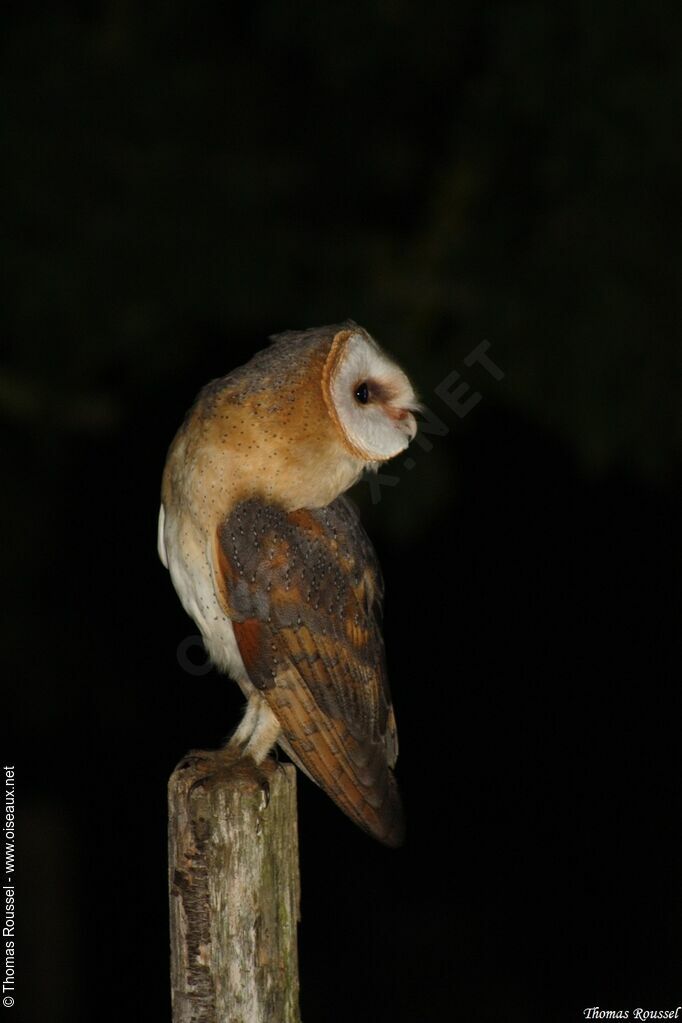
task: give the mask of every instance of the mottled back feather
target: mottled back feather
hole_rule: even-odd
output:
[[[222,599],[229,614],[249,678],[261,692],[282,725],[284,746],[294,759],[357,824],[388,845],[400,844],[403,834],[402,808],[392,769],[397,756],[397,737],[386,672],[384,648],[379,623],[383,587],[374,551],[350,502],[340,497],[325,508],[288,512],[256,498],[240,502],[222,523],[217,534],[217,561]]]

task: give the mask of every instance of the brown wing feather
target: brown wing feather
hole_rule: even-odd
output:
[[[329,794],[349,817],[384,843],[397,846],[403,838],[402,806],[391,769],[397,756],[397,738],[386,673],[384,650],[379,621],[383,585],[373,549],[350,503],[341,497],[326,508],[289,513],[256,499],[241,502],[221,525],[217,538],[217,559],[224,599],[249,677],[266,698],[283,727],[283,745],[301,767]]]

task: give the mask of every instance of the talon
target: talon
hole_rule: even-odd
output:
[[[177,765],[177,770],[186,770],[196,766],[201,762],[204,762],[208,760],[209,756],[205,751],[197,750],[189,750]]]
[[[188,795],[190,795],[199,787],[204,787],[207,781],[210,776],[206,776],[201,778],[196,779],[190,786],[188,791]]]

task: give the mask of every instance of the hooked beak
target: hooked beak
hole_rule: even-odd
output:
[[[387,413],[394,421],[399,429],[408,436],[410,442],[413,440],[417,432],[417,423],[415,417],[409,409],[388,405],[386,409]]]

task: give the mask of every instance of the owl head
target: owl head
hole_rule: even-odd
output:
[[[256,353],[249,362],[204,388],[174,444],[173,465],[195,477],[197,491],[215,494],[216,515],[225,502],[216,495],[229,490],[231,501],[258,494],[287,508],[325,506],[353,484],[365,468],[373,468],[403,451],[417,432],[413,413],[418,407],[409,379],[362,327],[349,320],[341,324],[276,335],[270,346]]]

